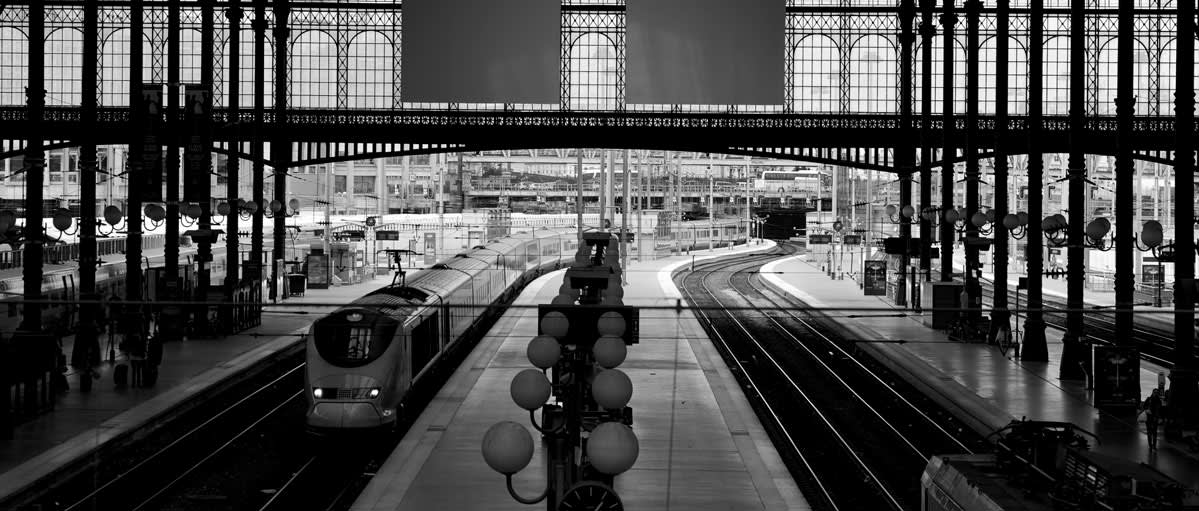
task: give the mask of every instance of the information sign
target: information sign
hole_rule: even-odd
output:
[[[436,233],[425,233],[424,238],[425,242],[424,251],[424,265],[431,266],[437,262],[437,253],[436,255],[437,242]]]
[[[1140,380],[1139,353],[1136,348],[1095,345],[1093,349],[1094,385],[1095,393],[1095,407],[1103,409],[1121,408],[1126,409],[1135,409],[1140,403]]]
[[[1144,284],[1155,285],[1160,285],[1162,281],[1161,267],[1157,265],[1147,265],[1142,265],[1142,281]]]
[[[867,296],[882,296],[886,294],[887,284],[887,261],[867,260],[864,263],[863,276],[864,274],[864,294]]]
[[[307,287],[315,289],[326,289],[329,285],[329,255],[323,253],[319,254],[309,254],[306,258],[308,271],[307,276]]]
[[[860,245],[862,237],[859,235],[844,235],[843,238],[843,243],[846,245]]]
[[[808,240],[810,245],[831,244],[832,240],[832,236],[825,234],[812,234],[808,236]]]

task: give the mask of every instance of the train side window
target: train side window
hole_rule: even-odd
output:
[[[438,351],[440,334],[439,319],[439,313],[433,313],[412,331],[411,341],[412,345],[410,360],[411,360],[411,374],[415,377],[428,363]]]

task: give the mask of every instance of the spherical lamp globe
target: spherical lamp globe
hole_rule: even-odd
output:
[[[593,355],[598,364],[606,369],[610,369],[619,366],[626,359],[627,353],[627,347],[621,337],[610,335],[604,335],[597,340],[592,349]]]
[[[1087,224],[1086,229],[1086,235],[1093,240],[1098,240],[1107,235],[1111,228],[1110,221],[1105,218],[1096,218]]]
[[[904,205],[901,210],[901,217],[905,219],[911,219],[915,214],[915,208],[910,205]]]
[[[623,473],[632,467],[638,457],[639,451],[638,439],[629,427],[619,422],[605,422],[598,425],[590,434],[587,442],[586,453],[593,467],[603,473],[611,475]]]
[[[597,330],[601,336],[611,335],[612,336],[622,336],[626,330],[627,326],[623,316],[616,312],[610,311],[602,314],[598,320],[597,325]]]
[[[539,369],[525,369],[514,377],[510,385],[510,393],[513,400],[519,407],[528,410],[535,410],[544,405],[551,392],[551,385],[547,378]]]
[[[525,468],[531,460],[533,453],[533,440],[528,431],[518,423],[510,421],[502,421],[491,426],[483,437],[482,452],[485,462],[495,471],[505,475],[511,475]]]
[[[885,214],[888,216],[894,216],[896,213],[898,208],[894,205],[889,204],[885,206]]]
[[[1151,220],[1144,223],[1141,237],[1141,241],[1147,246],[1151,248],[1159,246],[1163,240],[1163,230],[1161,224],[1155,220]]]
[[[108,205],[103,212],[103,217],[106,223],[107,223],[112,227],[121,222],[124,214],[120,208],[114,205]]]
[[[633,390],[631,380],[624,372],[617,369],[608,369],[597,374],[592,383],[592,394],[597,404],[606,409],[620,409],[626,406],[631,398]]]
[[[561,355],[561,347],[556,338],[546,335],[540,335],[533,338],[530,342],[527,348],[527,357],[534,366],[544,370],[556,364]]]
[[[564,338],[568,333],[570,325],[569,321],[564,313],[557,311],[551,311],[541,318],[540,324],[541,330],[544,334],[556,337],[560,339]]]
[[[1006,214],[1003,219],[1003,226],[1008,230],[1014,230],[1020,226],[1020,220],[1018,215],[1014,214]]]
[[[981,227],[988,222],[987,214],[980,211],[976,211],[971,217],[970,221],[973,226],[977,227]]]
[[[70,214],[70,211],[64,208],[57,208],[52,215],[52,225],[59,231],[64,231],[70,228],[73,222],[73,219]]]

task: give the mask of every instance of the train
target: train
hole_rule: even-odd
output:
[[[430,380],[430,372],[437,362],[485,331],[490,320],[502,312],[500,305],[515,297],[524,285],[542,273],[570,265],[578,248],[577,230],[541,229],[516,233],[475,247],[408,277],[407,281],[380,288],[314,321],[307,336],[306,393],[307,400],[306,425],[309,432],[320,434],[350,430],[386,429],[394,426],[403,413],[406,401],[423,382]]]
[[[77,305],[66,303],[79,300],[79,269],[77,265],[48,264],[43,267],[41,295],[52,303],[42,306],[42,322],[51,334],[61,337],[73,332],[78,325]],[[22,269],[18,267],[0,271],[0,301],[6,302],[5,312],[0,314],[0,334],[9,335],[19,327],[23,319],[23,307],[20,306],[24,296]],[[125,300],[126,264],[122,253],[100,258],[103,262],[96,268],[96,290],[99,298],[109,300]],[[165,268],[165,255],[160,254],[143,258],[143,296],[152,301],[157,297],[156,283],[160,274]],[[195,276],[193,260],[197,249],[191,246],[181,246],[179,251],[181,274],[184,280],[182,289],[186,291],[192,288]],[[216,250],[210,265],[211,282],[219,282],[224,279],[226,264],[224,251]]]

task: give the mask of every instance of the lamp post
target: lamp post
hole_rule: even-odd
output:
[[[525,354],[536,369],[522,370],[511,381],[510,394],[517,405],[528,411],[531,425],[544,436],[548,452],[547,481],[545,489],[536,497],[521,496],[512,485],[512,475],[527,466],[533,454],[533,441],[526,427],[508,420],[493,425],[484,436],[482,448],[484,460],[494,470],[504,475],[509,495],[522,504],[535,504],[544,500],[548,510],[569,509],[624,509],[613,487],[613,477],[632,468],[639,453],[638,442],[630,427],[632,412],[627,406],[633,393],[631,378],[617,368],[626,358],[626,344],[636,341],[633,324],[636,320],[635,310],[620,305],[623,294],[618,253],[604,258],[605,247],[615,244],[610,233],[589,233],[552,304],[539,307],[539,334],[530,341]],[[535,414],[539,409],[543,413],[539,425]],[[553,379],[547,377],[546,371],[552,371]]]

